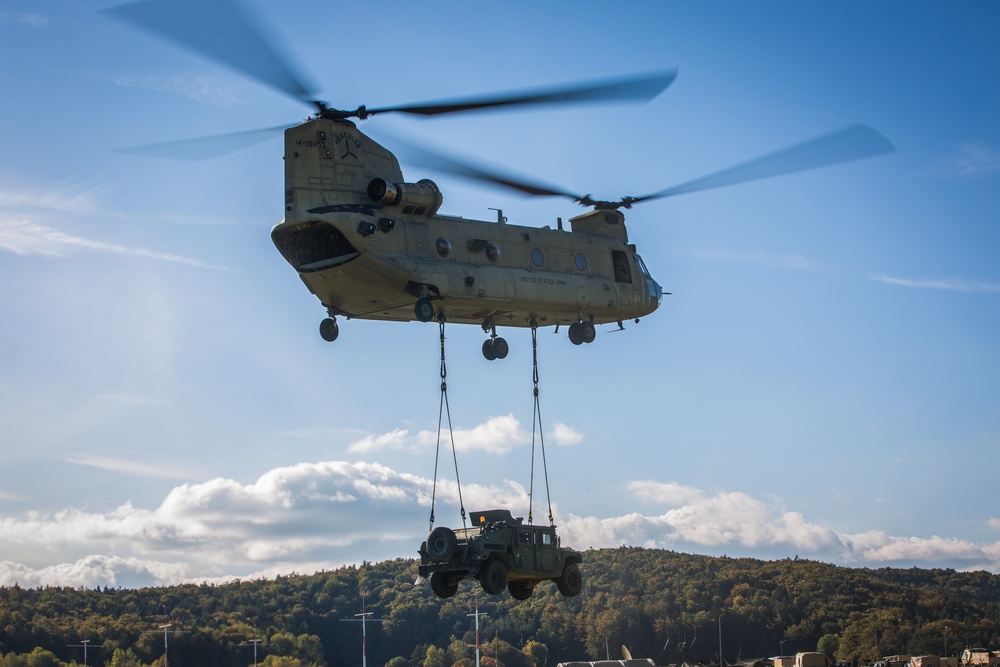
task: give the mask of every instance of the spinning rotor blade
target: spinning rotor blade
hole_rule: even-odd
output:
[[[528,180],[519,176],[503,174],[498,169],[479,166],[467,161],[443,154],[395,137],[386,137],[400,160],[425,168],[458,176],[467,179],[515,190],[525,194],[537,196],[559,196],[577,200],[579,196],[554,187]],[[379,136],[386,136],[383,132],[379,132]]]
[[[180,140],[138,146],[117,150],[119,152],[151,157],[193,161],[209,159],[260,143],[273,138],[286,129],[285,125],[227,134],[214,135],[206,137]]]
[[[895,152],[895,147],[887,138],[869,126],[857,124],[769,154],[707,176],[645,196],[624,198],[621,204],[627,208],[639,202],[720,187],[792,173]]]
[[[788,174],[894,152],[895,148],[889,140],[871,127],[859,124],[842,129],[689,182],[655,193],[639,197],[627,196],[618,201],[602,201],[593,199],[588,195],[578,195],[556,187],[539,183],[526,178],[502,173],[496,169],[483,167],[395,139],[396,144],[404,146],[401,157],[414,164],[465,178],[511,189],[533,196],[557,196],[569,198],[582,205],[602,209],[628,208],[641,202]]]
[[[499,94],[491,96],[475,97],[382,108],[360,110],[362,118],[379,113],[395,112],[427,116],[449,113],[491,109],[501,107],[539,105],[581,102],[597,102],[605,100],[624,100],[649,101],[666,89],[676,79],[677,69],[638,77],[616,79],[580,84],[558,88],[549,88]]]
[[[181,44],[251,77],[300,101],[315,104],[311,87],[292,68],[273,43],[269,42],[244,11],[227,0],[139,0],[110,8],[103,10],[168,40]]]

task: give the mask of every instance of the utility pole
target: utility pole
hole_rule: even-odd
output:
[[[479,619],[480,616],[486,616],[487,614],[479,611],[478,604],[478,599],[475,600],[475,614],[467,614],[467,616],[475,616],[475,635],[476,641],[475,645],[476,653],[476,667],[481,667],[480,658],[480,642]]]
[[[80,644],[72,645],[67,645],[67,647],[82,647],[84,650],[84,666],[88,665],[87,656],[88,650],[88,646],[91,640],[86,639],[84,640],[79,640],[82,642]],[[97,649],[101,648],[100,646],[96,646],[93,648]]]
[[[365,612],[365,598],[362,594],[362,612],[354,615],[357,618],[349,619],[339,619],[343,622],[355,622],[360,621],[362,624],[362,667],[367,667],[366,631],[366,622],[382,622],[387,619],[375,618],[367,618],[372,616],[373,612]]]
[[[264,642],[263,639],[251,639],[239,646],[244,646],[253,645],[254,649],[254,666],[256,667],[258,663],[258,646],[267,646],[271,643]]]

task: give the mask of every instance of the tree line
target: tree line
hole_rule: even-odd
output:
[[[871,663],[877,656],[897,653],[955,655],[967,646],[1000,647],[1000,576],[984,572],[959,572],[948,569],[846,568],[798,558],[772,561],[700,556],[661,550],[624,547],[584,552],[582,595],[574,598],[559,596],[554,584],[542,583],[529,600],[517,602],[507,594],[488,596],[473,582],[464,582],[455,598],[438,600],[427,585],[415,586],[416,561],[401,559],[316,573],[211,585],[183,585],[155,588],[0,588],[0,667],[75,667],[83,664],[83,643],[87,643],[87,664],[132,667],[162,666],[165,640],[171,665],[243,666],[257,663],[272,667],[352,666],[362,663],[362,603],[366,614],[367,662],[374,667],[473,667],[475,606],[479,604],[483,666],[534,667],[575,660],[619,659],[621,646],[660,665],[688,662],[719,662],[720,644],[726,662],[820,649],[836,659]]]

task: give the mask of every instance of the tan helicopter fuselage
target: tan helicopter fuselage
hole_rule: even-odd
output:
[[[396,157],[347,121],[316,119],[285,130],[286,219],[272,229],[272,237],[278,249],[331,314],[353,318],[398,321],[418,320],[414,306],[424,298],[449,322],[522,327],[589,322],[597,324],[641,318],[659,307],[663,294],[628,241],[623,215],[617,210],[594,210],[569,219],[570,230],[510,225],[501,217],[496,223],[438,214],[443,198],[433,181],[405,182]]]

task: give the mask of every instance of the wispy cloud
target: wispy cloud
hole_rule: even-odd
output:
[[[971,281],[958,278],[936,279],[911,279],[895,277],[882,274],[869,274],[869,279],[877,282],[910,288],[965,292],[966,293],[975,293],[996,294],[1000,293],[1000,283],[994,283],[979,281]]]
[[[50,19],[45,15],[34,12],[20,12],[0,11],[0,25],[7,23],[16,23],[38,28],[46,26]]]
[[[134,75],[117,75],[109,79],[115,86],[138,88],[185,97],[200,103],[212,106],[225,106],[237,103],[238,99],[233,86],[221,84],[210,78],[203,76],[186,76],[174,74],[168,76]]]
[[[159,464],[144,463],[130,460],[90,455],[78,455],[64,458],[65,462],[142,477],[174,479],[187,479],[192,476],[190,467],[180,468],[173,468]]]
[[[77,251],[91,251],[127,255],[183,264],[208,269],[223,269],[223,267],[211,265],[194,258],[137,247],[105,242],[67,233],[51,227],[21,219],[0,219],[0,248],[19,255],[37,255],[51,257],[62,257]]]
[[[977,143],[970,142],[962,145],[947,160],[947,170],[949,175],[958,177],[971,176],[976,176],[1000,170],[1000,152]]]
[[[433,485],[432,480],[374,463],[327,461],[272,469],[249,485],[223,478],[174,487],[156,509],[144,509],[128,503],[105,513],[71,508],[55,513],[29,512],[24,518],[0,517],[0,541],[9,546],[0,567],[0,585],[145,586],[330,569],[341,564],[410,555],[425,535]],[[796,554],[815,559],[856,566],[914,565],[1000,571],[1000,541],[980,544],[945,536],[919,537],[895,536],[876,530],[851,535],[822,526],[772,500],[765,501],[742,492],[708,492],[671,481],[639,480],[626,484],[628,492],[647,505],[663,504],[662,511],[614,516],[566,516],[555,506],[563,542],[576,548],[611,547],[624,544],[704,553],[770,557]],[[524,486],[508,481],[489,485],[466,485],[462,488],[465,507],[507,507],[521,517],[529,502]],[[439,480],[436,492],[438,521],[442,525],[458,526],[458,493],[454,482]],[[1000,529],[1000,519],[988,523]]]

